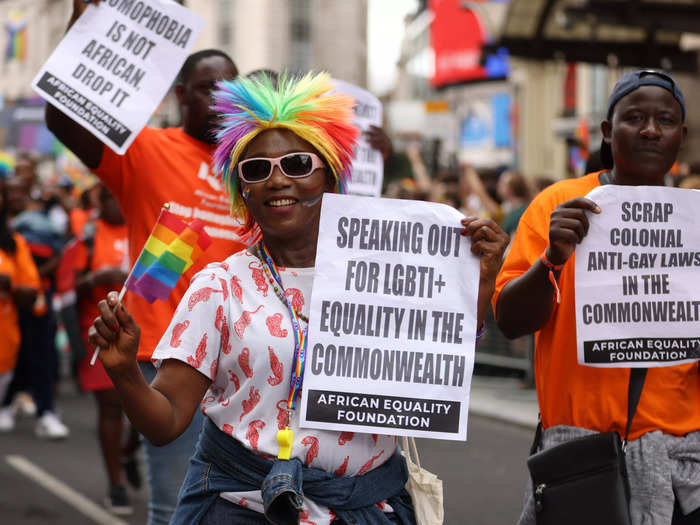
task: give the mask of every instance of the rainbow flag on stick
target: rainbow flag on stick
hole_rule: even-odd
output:
[[[157,299],[166,300],[180,277],[199,257],[211,244],[212,240],[205,231],[203,221],[196,219],[188,225],[168,211],[169,205],[165,204],[160,215],[135,264],[132,268],[119,295],[118,304],[121,302],[127,290],[132,291],[143,298],[151,304]],[[96,348],[89,365],[94,365],[100,350]]]
[[[182,274],[187,271],[212,242],[210,238],[204,230],[204,223],[198,218],[188,225],[166,209],[163,209],[154,228],[130,274],[125,283],[125,288],[139,295],[151,304],[157,299],[166,300]]]

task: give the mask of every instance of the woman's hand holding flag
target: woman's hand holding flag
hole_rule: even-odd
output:
[[[111,342],[120,338],[113,331],[119,331],[119,318],[114,312],[123,311],[134,326],[138,327],[121,303],[126,290],[134,292],[151,304],[157,299],[166,301],[182,274],[187,271],[213,242],[204,229],[204,223],[197,218],[190,224],[185,223],[169,211],[169,205],[165,204],[156,223],[139,256],[132,268],[121,291],[118,295],[114,292],[114,302],[111,294],[107,301],[100,302],[99,307],[102,317],[97,318],[90,330],[90,342],[96,347],[90,365],[94,364],[102,346],[99,341]],[[107,320],[104,313],[109,310],[111,314]],[[140,329],[136,335],[136,350],[138,347],[138,337]]]

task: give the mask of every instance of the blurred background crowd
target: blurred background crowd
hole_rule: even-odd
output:
[[[351,2],[320,0],[187,0],[184,5],[206,19],[206,28],[194,48],[219,48],[231,54],[242,72],[263,68],[298,71],[325,69],[333,76],[369,90],[383,102],[384,125],[367,131],[367,140],[384,158],[383,197],[445,202],[468,215],[493,218],[512,236],[523,211],[535,194],[554,181],[602,169],[599,158],[600,124],[610,86],[626,68],[639,66],[660,67],[672,71],[685,91],[692,94],[697,81],[698,17],[686,16],[700,10],[696,2],[638,2],[637,11],[615,12],[617,2],[552,0],[533,2],[521,0],[355,0]],[[34,413],[40,391],[39,413],[54,412],[49,389],[31,383],[54,384],[58,377],[76,377],[79,362],[86,352],[80,338],[79,299],[86,293],[80,277],[88,270],[76,267],[75,240],[89,238],[109,199],[95,177],[45,128],[43,101],[32,92],[31,79],[61,38],[71,6],[70,0],[0,0],[5,27],[0,39],[4,51],[0,65],[0,175],[2,220],[26,238],[43,286],[31,309],[43,322],[21,322],[23,347],[45,346],[46,375],[22,374],[23,358],[3,404]],[[531,381],[531,340],[506,341],[492,321],[477,351],[477,369],[517,374]],[[668,177],[668,185],[700,188],[700,159],[693,151],[696,106],[689,104],[689,146]],[[174,95],[168,94],[150,123],[162,128],[180,123]],[[48,434],[63,437],[68,430],[50,418]],[[7,411],[0,410],[0,431],[11,426]],[[97,276],[102,284],[119,275]],[[254,37],[260,45],[247,45]]]
[[[698,92],[698,50],[700,46],[700,3],[692,1],[514,0],[188,0],[182,3],[205,19],[205,29],[193,49],[218,48],[230,53],[242,73],[262,68],[291,71],[328,70],[334,77],[371,91],[383,102],[383,125],[366,131],[367,142],[384,158],[382,196],[447,203],[468,215],[493,218],[512,236],[523,211],[538,192],[556,180],[600,170],[600,126],[611,86],[625,70],[645,66],[670,70],[687,94]],[[12,431],[17,415],[37,415],[37,436],[65,439],[70,433],[54,404],[57,381],[74,382],[78,391],[95,391],[100,379],[80,374],[91,351],[85,345],[85,331],[95,314],[89,299],[114,283],[123,282],[128,269],[123,219],[106,189],[44,126],[44,102],[31,90],[31,80],[62,37],[72,0],[0,0],[0,51],[0,261],[1,277],[3,251],[12,250],[11,230],[24,236],[31,257],[22,258],[28,274],[36,273],[41,284],[38,293],[26,298],[0,283],[0,301],[15,301],[22,340],[14,375],[5,382],[0,368],[0,431]],[[518,375],[526,387],[532,383],[532,342],[529,337],[508,341],[499,331],[491,315],[476,354],[477,372]],[[700,108],[688,101],[689,140],[680,160],[667,176],[667,185],[700,189],[700,148],[694,148]],[[103,438],[122,432],[119,404],[107,395],[96,398],[100,411],[99,430]],[[181,119],[174,96],[170,92],[149,123],[157,128],[178,125]],[[137,444],[131,439],[117,462],[131,463],[132,481],[139,482],[132,460]]]

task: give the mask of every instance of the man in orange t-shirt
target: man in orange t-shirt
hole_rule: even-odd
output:
[[[591,214],[600,213],[599,206],[584,196],[600,184],[641,185],[663,185],[665,175],[673,164],[686,134],[684,99],[672,79],[665,74],[638,71],[624,76],[615,87],[610,99],[607,119],[602,123],[604,156],[608,170],[557,183],[545,189],[533,201],[522,216],[510,250],[497,279],[493,305],[499,326],[509,338],[535,332],[535,374],[538,398],[544,432],[541,444],[547,448],[592,431],[625,433],[630,370],[623,368],[598,368],[579,365],[577,360],[574,282],[575,248],[586,234]],[[695,363],[649,369],[630,432],[627,459],[631,489],[630,507],[633,523],[660,524],[681,523],[680,508],[687,512],[700,507],[700,480],[687,478],[681,473],[684,469],[700,470],[700,377]],[[536,522],[531,492],[519,523],[523,525]],[[688,446],[696,452],[683,451]],[[650,494],[657,498],[650,504]]]
[[[142,371],[149,382],[155,375],[155,367],[149,362],[152,352],[165,330],[193,275],[211,262],[223,260],[244,246],[236,241],[238,226],[229,215],[229,206],[222,185],[211,169],[215,140],[216,114],[210,110],[211,91],[217,81],[235,78],[238,74],[235,64],[225,53],[217,50],[204,50],[190,55],[182,67],[175,88],[183,119],[183,127],[164,129],[144,128],[123,156],[117,155],[80,125],[49,104],[46,110],[46,120],[48,128],[99,177],[117,199],[124,214],[128,231],[128,248],[131,265],[135,262],[158,217],[163,204],[170,203],[170,211],[190,223],[193,218],[201,218],[214,242],[180,280],[167,301],[150,304],[133,293],[126,294],[123,302],[141,327],[142,332],[138,355]],[[149,525],[168,523],[175,506],[180,484],[183,478],[201,426],[201,414],[197,412],[188,430],[179,439],[164,447],[154,447],[147,441],[145,447],[150,491],[149,512]],[[74,0],[69,28],[85,9],[87,2]]]

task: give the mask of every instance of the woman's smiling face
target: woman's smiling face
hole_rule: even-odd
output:
[[[241,189],[244,194],[248,193],[246,204],[249,211],[259,226],[268,244],[273,238],[286,239],[308,236],[310,242],[315,246],[321,206],[321,196],[324,192],[333,190],[333,183],[325,168],[317,168],[309,176],[301,178],[289,178],[280,170],[279,166],[275,166],[269,178],[259,183],[248,183],[241,180]],[[250,142],[241,160],[261,157],[274,158],[295,152],[318,153],[313,146],[289,130],[276,128],[262,132]]]

